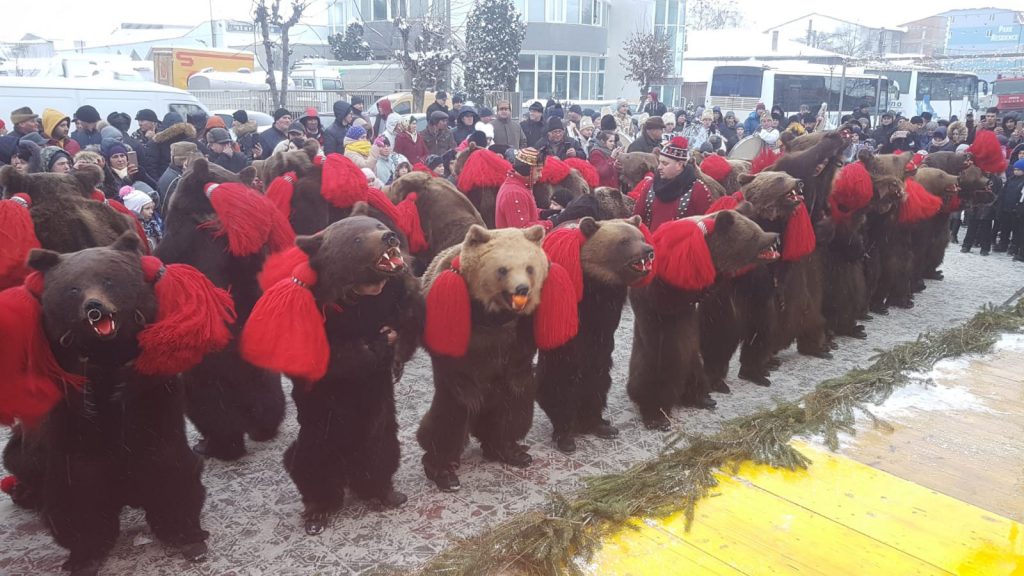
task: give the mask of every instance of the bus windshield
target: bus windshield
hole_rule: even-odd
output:
[[[915,97],[917,101],[923,101],[927,96],[929,100],[947,101],[945,100],[959,101],[966,96],[973,107],[977,108],[977,77],[970,75],[927,72],[919,72]]]
[[[710,96],[757,98],[761,98],[763,71],[759,69],[750,67],[719,66],[714,69],[710,90]]]
[[[993,92],[996,95],[1020,94],[1024,94],[1024,78],[1020,79],[999,79],[995,81]]]

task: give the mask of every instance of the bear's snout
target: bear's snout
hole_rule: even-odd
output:
[[[383,235],[382,239],[385,244],[390,247],[397,247],[401,244],[397,234],[393,231],[389,231]]]
[[[97,322],[105,316],[112,314],[113,312],[106,304],[96,299],[90,299],[85,302],[83,307],[85,313],[86,319],[92,322]]]
[[[514,291],[514,295],[519,296],[529,296],[530,287],[525,284],[520,284],[516,286]]]

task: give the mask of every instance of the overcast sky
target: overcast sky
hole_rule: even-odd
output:
[[[18,3],[16,19],[9,19],[1,32],[3,38],[18,37],[22,31],[35,31],[44,36],[82,38],[86,34],[76,34],[74,30],[89,29],[88,38],[107,34],[121,22],[195,24],[209,19],[211,1],[205,0],[139,0],[132,2],[105,0],[32,0]],[[870,25],[888,24],[893,26],[912,20],[952,9],[993,6],[1011,7],[1018,2],[1009,0],[929,0],[923,3],[886,0],[864,0],[824,3],[819,0],[792,0],[769,2],[762,0],[736,0],[745,17],[747,25],[756,29],[763,29],[814,11],[857,22],[859,14]],[[250,19],[252,11],[253,0],[212,0],[214,18]],[[310,23],[326,24],[326,11],[329,0],[316,0],[308,13]],[[287,6],[290,0],[282,0]]]

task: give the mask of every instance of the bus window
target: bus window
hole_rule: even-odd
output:
[[[763,71],[759,69],[748,67],[719,66],[714,69],[710,96],[761,98]]]
[[[866,69],[864,73],[872,75],[881,75],[887,78],[891,81],[898,83],[898,94],[908,94],[910,90],[912,71],[882,70]],[[892,99],[895,101],[898,97]]]
[[[958,101],[966,97],[974,104],[976,100],[977,90],[977,82],[975,78],[965,75],[919,72],[915,99],[922,102],[927,95],[931,100],[951,100]]]
[[[822,102],[830,101],[830,108],[832,104],[826,85],[827,78],[820,76],[807,76],[784,74],[775,75],[773,105],[779,105],[786,113],[796,112],[801,105],[805,104],[815,109]],[[835,93],[835,104],[838,105],[838,93]]]
[[[340,81],[332,79],[324,79],[322,83],[323,84],[322,89],[325,90],[341,90],[341,85]]]

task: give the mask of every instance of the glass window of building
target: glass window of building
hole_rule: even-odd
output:
[[[566,7],[565,20],[567,23],[576,24],[580,22],[580,5],[581,1],[587,1],[585,0],[566,0]]]
[[[545,22],[545,0],[528,0],[527,19],[528,21],[539,22]]]

